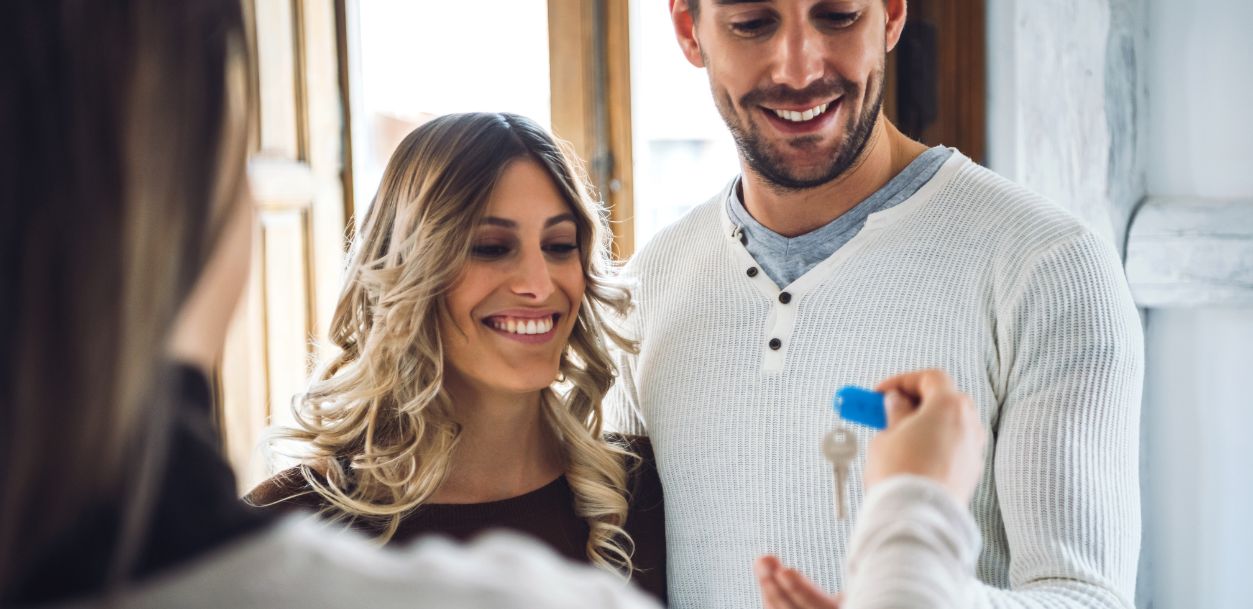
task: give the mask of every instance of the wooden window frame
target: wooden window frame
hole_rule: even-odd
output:
[[[571,143],[575,151],[585,163],[593,185],[609,210],[615,257],[626,258],[634,252],[634,224],[630,63],[629,3],[625,0],[548,0],[552,126],[555,134]]]

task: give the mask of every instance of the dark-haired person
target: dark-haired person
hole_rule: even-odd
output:
[[[645,608],[656,604],[605,571],[569,564],[537,544],[508,536],[487,537],[465,548],[429,538],[395,551],[380,550],[359,534],[335,533],[305,518],[273,519],[234,500],[234,478],[221,456],[212,430],[207,372],[220,355],[228,321],[244,286],[253,223],[243,171],[248,127],[245,29],[240,4],[233,0],[84,2],[67,0],[15,4],[0,22],[0,60],[13,87],[0,101],[0,216],[0,397],[0,606],[242,607]],[[850,568],[866,567],[866,591],[907,590],[909,566],[935,569],[961,568],[963,549],[977,548],[977,536],[931,519],[935,509],[970,518],[959,506],[982,445],[970,408],[935,374],[893,381],[920,406],[895,408],[891,427],[870,449],[872,463],[881,464],[884,505],[905,508],[865,530],[866,542]],[[909,494],[914,478],[942,489],[930,497]],[[958,596],[928,599],[928,604],[960,607]],[[940,549],[917,541],[936,538],[952,541]],[[850,606],[875,606],[850,597]]]
[[[467,548],[427,539],[398,551],[381,551],[360,535],[336,535],[306,518],[275,519],[236,500],[234,476],[218,451],[211,420],[207,374],[222,351],[226,329],[245,282],[254,223],[245,180],[248,82],[244,21],[238,0],[80,2],[67,0],[13,3],[0,21],[0,59],[9,88],[0,100],[0,306],[0,580],[0,606],[97,606],[110,599],[126,607],[397,607],[498,608],[653,607],[653,602],[604,571],[569,564],[536,544],[513,537],[487,538]]]

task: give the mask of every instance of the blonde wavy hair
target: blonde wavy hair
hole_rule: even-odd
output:
[[[559,442],[576,513],[590,524],[586,550],[591,562],[630,577],[634,544],[623,528],[628,510],[627,464],[638,460],[626,447],[603,441],[601,401],[616,376],[605,338],[630,351],[636,346],[611,326],[609,313],[623,314],[629,307],[629,293],[613,280],[604,210],[591,196],[585,174],[569,150],[531,120],[514,114],[470,113],[438,117],[411,132],[393,153],[367,216],[353,243],[346,281],[332,321],[330,338],[340,352],[323,366],[307,393],[295,400],[297,426],[274,435],[275,440],[297,440],[305,450],[304,462],[324,471],[325,482],[309,467],[301,468],[307,484],[329,505],[325,511],[334,518],[369,522],[381,528],[380,542],[391,539],[403,518],[428,500],[446,479],[461,430],[450,415],[455,407],[444,387],[445,364],[438,320],[445,311],[445,297],[470,256],[473,231],[484,214],[492,189],[510,162],[525,157],[544,167],[575,216],[586,289],[568,345],[561,358],[557,382],[542,391],[543,417]]]

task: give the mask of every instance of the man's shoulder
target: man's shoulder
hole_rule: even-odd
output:
[[[726,189],[722,188],[710,198],[692,208],[677,220],[661,229],[642,247],[632,256],[630,267],[637,269],[672,265],[676,260],[695,249],[708,249],[720,233],[721,217],[721,205],[725,204]]]
[[[995,256],[1028,255],[1077,238],[1094,234],[1093,229],[1066,207],[1031,189],[972,162],[968,162],[936,196],[932,202],[933,213],[941,216],[951,224],[953,230],[962,233],[986,247],[986,251]]]

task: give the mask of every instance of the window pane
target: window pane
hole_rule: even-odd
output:
[[[666,2],[657,0],[631,0],[632,112],[633,129],[635,237],[637,251],[659,230],[714,194],[739,172],[734,143],[713,102],[705,72],[692,66],[683,56],[675,39]]]
[[[419,124],[442,114],[471,111],[506,111],[526,115],[546,127],[550,125],[550,92],[547,0],[478,0],[470,2],[395,0],[356,0],[350,25],[357,25],[352,39],[354,76],[353,83],[354,183],[357,219],[361,220],[376,190],[388,158],[401,139]]]

